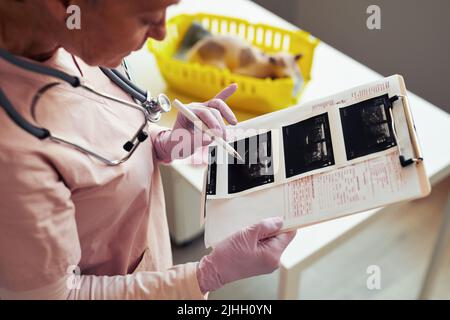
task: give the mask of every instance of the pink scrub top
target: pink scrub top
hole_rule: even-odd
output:
[[[162,184],[157,162],[165,160],[164,150],[158,143],[159,134],[165,129],[150,124],[151,137],[139,147],[129,161],[116,167],[108,167],[87,155],[47,140],[41,141],[20,129],[0,109],[0,299],[203,299],[196,276],[196,262],[173,266]],[[109,146],[113,157],[129,132],[134,132],[142,120],[142,115],[110,101],[92,99],[79,90],[54,89],[39,106],[39,124],[63,133],[75,141],[98,147],[99,151],[108,152]],[[16,108],[24,117],[33,122],[30,110],[31,102],[37,90],[55,79],[18,69],[0,58],[0,86]],[[55,55],[44,64],[83,78],[89,85],[123,99],[131,100],[129,96],[113,84],[98,68],[90,67],[60,48]],[[73,275],[74,270],[81,270],[81,276]]]

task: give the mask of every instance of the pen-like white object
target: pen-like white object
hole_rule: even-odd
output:
[[[204,133],[208,135],[216,142],[220,145],[231,155],[237,159],[243,162],[244,161],[237,151],[232,147],[222,138],[212,133],[208,128],[197,115],[196,115],[187,107],[182,103],[178,100],[176,98],[173,102],[173,106],[180,112],[189,120],[193,123],[195,127],[196,127]]]

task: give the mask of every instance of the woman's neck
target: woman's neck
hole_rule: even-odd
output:
[[[0,1],[0,47],[16,55],[26,57],[38,61],[45,61],[52,57],[58,48],[57,42],[51,39],[50,33],[42,29],[45,24],[41,21],[46,18],[42,15],[39,19],[34,19],[31,10],[35,10],[33,2]]]

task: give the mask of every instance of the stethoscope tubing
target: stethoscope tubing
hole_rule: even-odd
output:
[[[147,108],[141,106],[141,105],[129,102],[123,99],[117,98],[106,93],[99,92],[77,77],[56,69],[34,63],[22,58],[17,57],[5,50],[0,48],[0,57],[19,68],[35,73],[49,76],[63,81],[75,88],[82,88],[100,96],[120,103],[128,107],[139,110],[143,116],[143,121],[139,129],[132,138],[124,145],[124,149],[128,152],[126,156],[118,160],[110,160],[77,144],[60,137],[54,136],[48,129],[37,127],[25,119],[14,107],[0,86],[0,105],[13,122],[25,131],[41,140],[48,139],[59,144],[63,144],[92,156],[104,163],[110,166],[118,165],[128,160],[142,142],[146,140],[148,136],[145,132],[145,130],[149,116]],[[148,100],[149,94],[140,89],[116,70],[101,68],[102,72],[124,91],[134,99],[143,104]],[[57,82],[49,84],[48,89],[58,84]]]
[[[108,69],[100,66],[101,71],[125,92],[135,99],[142,103],[144,103],[147,99],[147,93],[140,89],[116,70]]]
[[[73,87],[77,87],[80,86],[81,82],[79,78],[75,76],[72,76],[62,71],[42,65],[31,62],[17,57],[5,50],[0,48],[0,57],[12,64],[18,67],[32,72],[57,78],[69,84]]]
[[[24,119],[17,111],[13,106],[9,99],[6,96],[0,87],[0,104],[3,108],[11,120],[17,125],[25,131],[39,139],[42,140],[46,139],[51,136],[49,130],[35,126],[29,122]]]

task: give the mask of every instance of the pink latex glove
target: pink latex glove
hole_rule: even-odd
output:
[[[201,133],[194,127],[193,123],[182,114],[178,113],[176,121],[172,130],[161,132],[156,140],[155,145],[159,160],[167,162],[174,160],[186,158],[194,153],[195,149],[208,145],[213,141],[208,135]],[[238,122],[234,114],[230,108],[224,101],[234,94],[237,89],[237,84],[231,84],[223,90],[214,98],[204,103],[195,103],[187,105],[193,113],[197,115],[212,132],[226,140],[226,125],[223,118],[225,118],[229,124],[236,125]]]
[[[264,220],[260,223],[249,227],[233,235],[219,244],[210,254],[202,258],[197,268],[197,277],[201,291],[205,294],[210,291],[214,291],[226,284],[234,281],[258,275],[271,273],[278,268],[280,257],[282,253],[295,236],[296,232],[283,233],[275,236],[270,236],[276,233],[282,228],[283,222],[282,218],[271,218]]]

